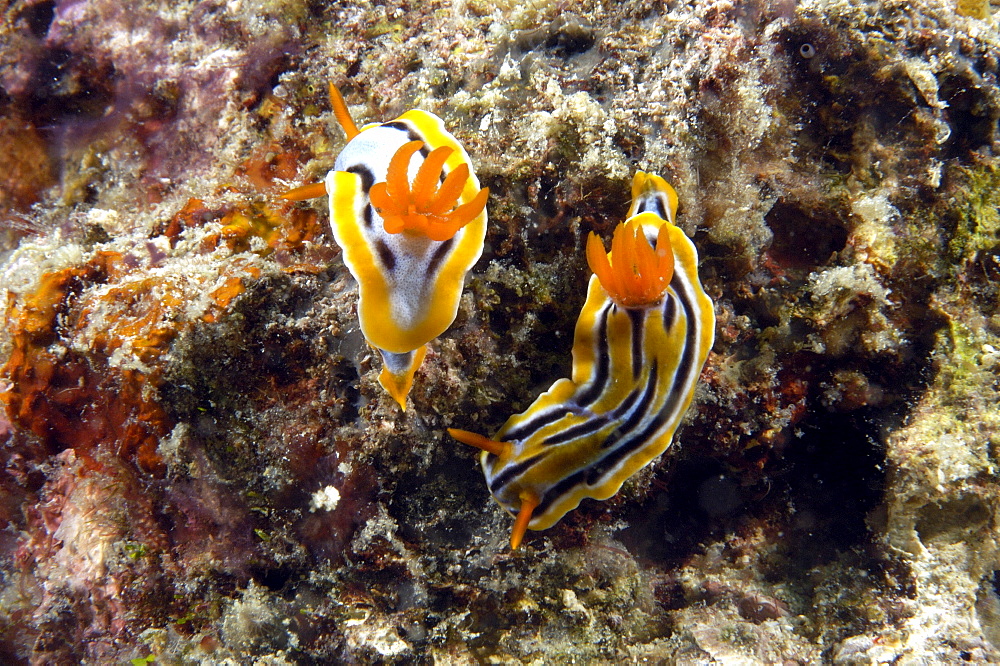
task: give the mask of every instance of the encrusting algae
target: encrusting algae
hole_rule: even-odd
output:
[[[162,364],[174,340],[199,322],[214,323],[245,290],[247,282],[261,278],[262,271],[257,258],[275,253],[297,253],[316,233],[316,216],[313,212],[251,204],[211,209],[200,199],[190,199],[181,210],[161,227],[162,234],[144,246],[145,258],[135,251],[95,250],[87,262],[42,274],[33,289],[9,296],[6,317],[12,348],[0,375],[9,385],[0,395],[13,422],[42,437],[51,451],[73,448],[87,461],[98,447],[114,443],[113,455],[135,463],[143,470],[161,475],[166,471],[156,448],[175,424],[151,395],[162,382]],[[193,254],[224,257],[212,271],[195,274],[181,268],[158,270],[188,231],[198,231]],[[282,270],[302,269],[302,262]]]

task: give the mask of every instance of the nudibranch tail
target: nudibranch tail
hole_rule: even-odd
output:
[[[674,257],[669,238],[668,226],[664,224],[659,228],[655,250],[650,244],[643,229],[643,221],[658,219],[651,215],[642,215],[619,224],[614,231],[611,254],[606,254],[602,241],[591,231],[587,244],[587,258],[589,266],[611,298],[621,307],[641,307],[658,302],[672,279],[674,268]]]
[[[626,220],[644,212],[651,212],[673,224],[676,224],[676,215],[679,201],[675,189],[660,176],[639,171],[634,175],[631,189],[632,195],[632,203],[626,218]]]
[[[408,175],[410,160],[423,146],[422,141],[410,141],[399,148],[390,160],[385,181],[373,184],[369,193],[372,204],[382,218],[386,233],[410,232],[423,235],[434,241],[445,241],[451,238],[463,227],[478,217],[485,207],[489,192],[488,188],[482,188],[470,202],[456,206],[469,178],[469,165],[459,164],[441,181],[445,164],[453,151],[449,146],[441,146],[429,152],[419,168],[411,186]]]
[[[400,354],[395,354],[382,350],[383,368],[378,379],[380,384],[391,396],[405,413],[407,408],[406,399],[412,385],[415,373],[422,363],[427,351],[426,344],[413,351]]]

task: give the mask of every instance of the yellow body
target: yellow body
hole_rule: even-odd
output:
[[[695,385],[714,341],[714,309],[697,276],[697,250],[681,229],[672,224],[678,200],[671,187],[657,176],[640,173],[634,179],[632,216],[621,225],[607,263],[594,266],[603,275],[635,276],[635,280],[619,280],[613,298],[596,275],[591,278],[587,298],[575,328],[572,378],[559,380],[524,412],[511,417],[487,446],[469,432],[452,430],[458,440],[483,448],[482,465],[491,493],[504,508],[518,517],[511,545],[516,548],[525,529],[541,530],[550,527],[587,497],[603,500],[615,495],[625,480],[666,450],[693,396]],[[649,285],[663,283],[658,295]]]
[[[360,296],[358,310],[362,332],[372,346],[394,353],[404,353],[418,348],[447,330],[456,316],[465,276],[481,255],[487,226],[487,216],[484,210],[456,232],[450,240],[436,241],[419,234],[405,232],[394,234],[385,231],[375,210],[371,226],[364,225],[364,211],[370,200],[361,176],[342,168],[336,168],[328,174],[326,182],[330,205],[331,225],[336,240],[343,250],[345,263],[358,281]],[[391,123],[365,126],[354,141],[363,140],[368,132],[389,124],[404,123],[431,149],[446,145],[453,150],[444,164],[449,171],[463,164],[468,165],[471,173],[459,198],[460,205],[470,202],[480,193],[479,181],[471,171],[471,163],[465,151],[445,129],[439,117],[425,111],[410,110]],[[398,266],[405,263],[405,267],[395,271],[388,270],[378,251],[380,241],[394,252]],[[435,267],[428,264],[445,242],[451,244],[446,255]],[[385,150],[392,155],[398,147],[389,143]],[[416,154],[413,162],[423,161]]]
[[[438,116],[422,110],[410,110],[391,122],[370,124],[357,129],[339,92],[331,86],[330,96],[334,112],[349,139],[322,185],[306,185],[284,196],[296,200],[328,194],[332,234],[342,249],[345,263],[359,284],[358,312],[361,329],[368,342],[382,353],[384,365],[379,381],[404,410],[414,375],[426,354],[425,344],[447,330],[456,317],[465,276],[482,254],[487,224],[486,203],[488,189],[480,189],[469,157]]]

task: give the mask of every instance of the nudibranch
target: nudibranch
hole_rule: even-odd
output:
[[[512,416],[492,439],[463,430],[449,429],[455,439],[482,449],[481,462],[490,492],[501,506],[516,517],[510,547],[517,549],[527,529],[540,530],[550,527],[587,497],[604,500],[617,493],[624,481],[666,450],[693,396],[694,389],[714,341],[715,316],[712,302],[701,286],[697,271],[698,258],[693,242],[674,224],[677,207],[676,191],[659,176],[638,172],[632,181],[633,202],[627,219],[614,230],[610,254],[593,232],[587,240],[587,260],[594,274],[574,332],[572,379],[560,379],[523,413]]]
[[[380,351],[384,366],[378,380],[404,410],[415,372],[425,357],[427,343],[445,331],[456,317],[466,274],[481,256],[487,227],[486,201],[490,190],[480,187],[468,154],[436,114],[421,110],[410,110],[390,122],[367,124],[358,130],[339,91],[330,85],[331,106],[348,139],[323,183],[301,187],[283,195],[286,199],[301,200],[325,195],[329,196],[330,222],[335,240],[342,249],[345,264],[359,284],[359,324],[368,343]]]

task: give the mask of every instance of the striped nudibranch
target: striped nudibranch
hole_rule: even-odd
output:
[[[666,450],[692,398],[694,389],[714,339],[715,311],[698,278],[696,248],[674,223],[678,196],[660,176],[637,172],[632,185],[633,200],[628,219],[615,229],[609,255],[597,235],[589,234],[586,257],[594,275],[574,333],[572,379],[560,379],[523,413],[512,416],[492,439],[466,431],[450,429],[452,437],[482,449],[481,462],[490,492],[501,506],[516,517],[510,545],[517,549],[527,529],[546,530],[587,497],[603,500],[613,496],[627,479]]]
[[[323,183],[303,186],[285,194],[283,198],[299,200],[328,195],[333,236],[343,251],[345,263],[359,284],[358,316],[365,339],[381,353],[384,366],[378,380],[405,412],[406,400],[416,371],[426,354],[426,343],[443,333],[456,317],[466,274],[482,254],[487,224],[486,203],[489,188],[480,188],[468,154],[434,113],[412,109],[392,121],[356,127],[339,92],[331,84],[330,97],[333,110],[348,139]]]

